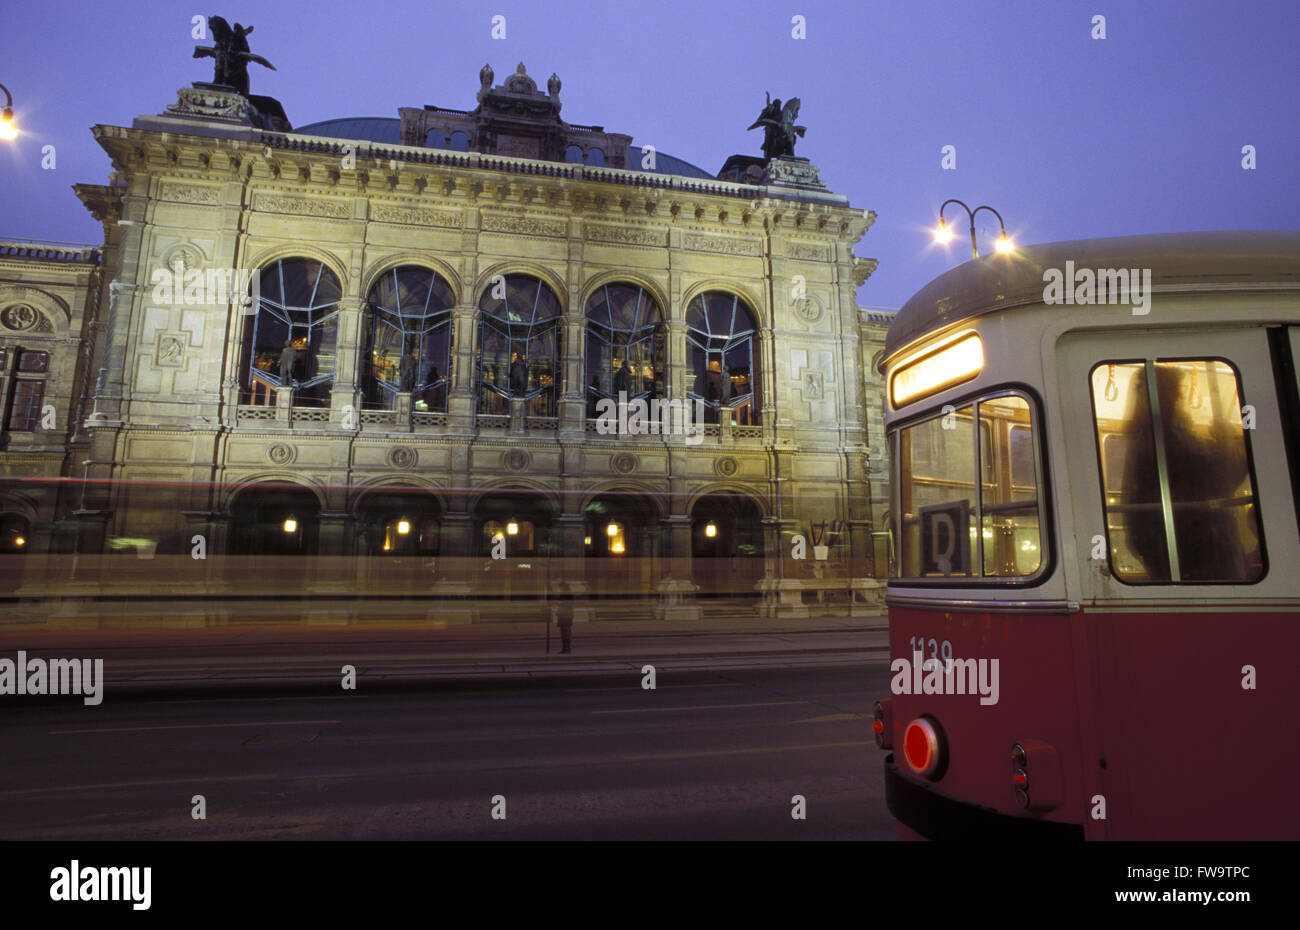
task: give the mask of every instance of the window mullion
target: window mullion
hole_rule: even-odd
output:
[[[1156,378],[1155,362],[1148,359],[1145,363],[1146,381],[1150,407],[1153,438],[1160,489],[1162,512],[1165,531],[1171,582],[1177,583],[1181,581],[1181,575],[1173,517],[1172,502],[1168,466]]]

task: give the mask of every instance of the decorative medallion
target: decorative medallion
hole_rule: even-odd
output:
[[[407,469],[413,468],[416,464],[418,460],[418,454],[416,450],[410,447],[404,446],[397,446],[390,450],[387,457],[389,464],[396,468]]]
[[[164,257],[164,263],[165,267],[179,273],[194,269],[201,263],[202,259],[198,252],[194,247],[186,245],[179,245],[169,250]]]
[[[739,463],[735,458],[728,456],[724,456],[716,459],[714,465],[715,473],[723,477],[730,477],[736,474],[739,467]]]
[[[629,474],[637,470],[639,466],[639,460],[634,454],[626,452],[621,452],[611,457],[611,466],[612,470],[620,474]]]
[[[8,307],[0,315],[0,322],[8,329],[15,331],[24,331],[34,328],[42,316],[33,307],[23,304]]]
[[[528,467],[531,462],[531,455],[527,452],[519,449],[515,449],[503,454],[501,459],[503,467],[511,471],[521,471]]]
[[[804,323],[811,324],[818,322],[821,318],[823,312],[820,303],[813,297],[804,297],[792,301],[792,307],[796,316]]]
[[[281,466],[290,464],[296,459],[296,450],[292,445],[281,442],[271,443],[267,448],[267,456],[269,461],[273,464]]]

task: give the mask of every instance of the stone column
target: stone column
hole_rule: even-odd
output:
[[[360,424],[359,412],[361,403],[360,333],[363,315],[364,302],[359,297],[346,297],[341,299],[338,323],[334,380],[331,392],[331,423],[344,429],[358,429]]]
[[[585,355],[585,320],[580,309],[571,308],[561,321],[561,342],[563,349],[561,372],[563,391],[559,396],[558,410],[560,442],[582,442],[585,437],[586,404]]]
[[[465,511],[448,511],[443,513],[439,521],[439,555],[435,561],[432,591],[436,599],[427,616],[427,620],[450,624],[467,624],[475,621],[477,612],[473,599],[473,583],[474,569],[481,564],[482,558],[477,553],[473,515]]]
[[[474,418],[476,407],[475,360],[477,308],[471,305],[460,305],[452,311],[454,350],[451,363],[450,382],[448,393],[448,433],[452,436],[470,437],[475,433]]]

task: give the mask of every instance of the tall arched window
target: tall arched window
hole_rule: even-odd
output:
[[[336,365],[340,284],[336,276],[319,261],[304,258],[281,259],[263,269],[260,278],[260,299],[244,361],[245,401],[268,402],[272,392],[286,387],[286,380],[294,384],[294,404],[302,406],[329,406]],[[295,351],[291,354],[285,351],[290,344]]]
[[[689,392],[690,396],[704,401],[707,423],[718,423],[720,410],[733,410],[737,425],[755,425],[759,424],[758,377],[759,355],[754,317],[747,305],[736,295],[719,291],[710,291],[695,297],[687,308],[688,376],[693,376],[693,386]]]
[[[619,283],[604,286],[590,297],[587,304],[586,383],[588,415],[595,418],[598,400],[609,397],[617,401],[621,392],[630,400],[639,397],[663,397],[665,393],[665,333],[661,310],[651,295],[637,285]]]
[[[371,287],[363,336],[362,370],[360,380],[364,408],[393,409],[395,396],[398,391],[411,391],[413,410],[445,413],[453,334],[451,312],[455,299],[450,285],[432,270],[416,266],[402,266],[386,272]]]
[[[509,413],[509,398],[518,397],[527,399],[526,416],[554,417],[556,413],[556,393],[559,377],[559,328],[560,302],[551,289],[539,279],[526,275],[508,275],[494,279],[485,290],[479,302],[480,317],[478,345],[479,413],[500,415]]]

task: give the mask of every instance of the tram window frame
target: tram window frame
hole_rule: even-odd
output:
[[[1258,574],[1253,577],[1216,580],[1174,578],[1175,565],[1165,558],[1170,577],[1135,579],[1130,572],[1117,570],[1115,564],[1116,546],[1112,538],[1109,496],[1119,488],[1109,480],[1104,450],[1107,440],[1122,435],[1114,432],[1104,438],[1098,416],[1095,376],[1099,370],[1113,366],[1131,365],[1154,366],[1163,364],[1192,363],[1203,365],[1217,363],[1228,367],[1235,383],[1238,411],[1245,402],[1240,367],[1227,357],[1206,354],[1195,356],[1160,357],[1129,357],[1099,360],[1088,371],[1087,378],[1101,508],[1102,526],[1107,546],[1107,567],[1111,577],[1129,587],[1257,585],[1269,576],[1269,563],[1260,495],[1250,431],[1243,427],[1240,431],[1245,454],[1245,463],[1258,546]],[[1167,478],[1161,481],[1158,462],[1166,459],[1164,430],[1155,428],[1163,421],[1164,411],[1151,412],[1149,398],[1146,409],[1146,423],[1156,457],[1152,467],[1157,468],[1157,490],[1160,494],[1160,512],[1164,527],[1174,529],[1174,553],[1179,550],[1177,528],[1173,521],[1173,506]],[[1128,551],[1141,561],[1129,546]],[[1150,568],[1145,574],[1155,574]]]
[[[986,388],[945,402],[941,407],[931,407],[891,426],[887,436],[890,465],[892,515],[890,525],[896,555],[890,576],[890,584],[897,586],[983,588],[1031,588],[1042,584],[1055,572],[1054,521],[1043,422],[1043,404],[1036,391],[1024,384],[1005,384]],[[980,516],[980,528],[969,556],[971,573],[958,575],[903,576],[907,552],[902,501],[902,439],[904,431],[929,421],[941,419],[946,413],[971,408],[972,433],[976,438],[971,467],[978,470],[979,482],[972,482],[972,490],[979,505],[971,517]],[[1025,575],[983,574],[987,561],[982,522],[987,469],[993,466],[985,462],[982,427],[988,421],[979,415],[978,404],[1015,396],[1025,402],[1029,415],[1029,428],[1034,456],[1035,498],[1038,526],[1039,562],[1035,571]],[[1010,454],[1010,432],[1005,453]]]

